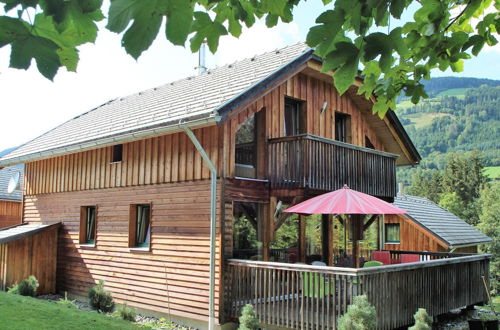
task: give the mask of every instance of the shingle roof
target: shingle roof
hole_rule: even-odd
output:
[[[23,145],[0,159],[0,165],[4,164],[9,165],[8,160],[22,157],[41,152],[101,139],[108,137],[147,129],[153,127],[159,127],[183,121],[218,115],[218,111],[264,79],[309,50],[312,56],[312,52],[303,42],[293,45],[208,71],[200,75],[180,80],[122,98],[117,98],[72,119],[46,133]]]
[[[0,200],[4,200],[21,201],[22,199],[22,193],[21,189],[15,189],[12,193],[8,193],[8,185],[11,178],[16,172],[20,173],[19,187],[23,187],[23,165],[19,166],[8,167],[0,170]]]
[[[60,223],[53,224],[23,224],[11,227],[3,228],[5,229],[0,229],[0,244],[6,243],[12,241],[22,238],[26,237],[31,236],[37,233],[45,230],[50,227],[56,226],[60,226]]]
[[[451,246],[455,247],[463,245],[476,244],[490,242],[492,239],[465,222],[452,213],[446,210],[429,200],[425,198],[407,195],[398,195],[394,201],[395,205],[407,211],[410,218],[446,242]]]

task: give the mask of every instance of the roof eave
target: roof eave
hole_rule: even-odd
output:
[[[388,119],[393,125],[394,128],[401,138],[403,143],[414,159],[413,158],[414,165],[418,165],[422,158],[403,126],[394,111],[389,110],[386,115]]]
[[[187,126],[194,128],[200,127],[215,123],[220,120],[220,117],[212,114],[204,114],[181,120],[176,120],[155,125],[143,127],[137,129],[106,136],[56,148],[46,150],[16,157],[4,159],[0,159],[0,169],[8,166],[35,161],[47,158],[55,157],[70,153],[80,152],[106,146],[123,143],[161,134],[172,133],[176,131],[182,131],[181,125]]]

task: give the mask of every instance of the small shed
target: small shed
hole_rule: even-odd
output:
[[[394,205],[407,211],[407,214],[386,216],[385,220],[386,230],[386,238],[385,249],[389,250],[445,252],[477,253],[478,245],[491,242],[493,240],[452,213],[431,201],[426,198],[408,195],[398,195],[394,201]],[[395,226],[396,241],[388,239],[391,234],[388,230],[390,226]]]
[[[33,274],[38,279],[39,283],[38,294],[55,293],[56,285],[57,242],[59,223],[47,225],[43,224],[23,224],[7,228],[0,229],[0,290],[5,290]]]
[[[22,223],[22,199],[23,199],[21,187],[23,186],[23,166],[21,165],[0,169],[0,228],[4,228]],[[16,173],[19,178],[18,185],[15,190],[9,193],[8,186],[11,178],[16,176]]]

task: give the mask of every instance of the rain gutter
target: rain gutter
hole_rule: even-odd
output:
[[[58,147],[48,150],[0,160],[0,169],[9,166],[59,156],[70,153],[74,153],[97,148],[120,144],[153,136],[170,133],[182,130],[181,126],[196,127],[218,122],[220,121],[220,116],[216,115],[210,115],[209,117],[205,116],[185,122],[181,120],[141,128],[123,133],[119,133],[104,137],[100,137],[68,146]]]
[[[215,326],[215,269],[216,237],[216,199],[217,177],[217,170],[215,164],[213,163],[201,144],[190,128],[186,125],[179,125],[185,132],[191,140],[194,145],[209,168],[211,173],[210,196],[210,261],[209,284],[209,312],[208,329],[213,330]]]

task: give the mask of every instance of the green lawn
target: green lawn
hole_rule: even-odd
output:
[[[0,328],[12,330],[25,329],[111,329],[139,329],[139,327],[133,323],[93,312],[90,312],[77,309],[71,309],[57,304],[53,302],[45,301],[34,298],[0,292]]]
[[[450,114],[442,113],[418,113],[414,114],[406,115],[405,117],[411,120],[414,124],[417,129],[424,128],[422,127],[428,126],[431,124],[434,118],[449,116],[451,116]]]
[[[453,89],[449,89],[441,92],[436,96],[453,96],[458,98],[459,99],[464,99],[466,94],[467,88],[457,88]]]
[[[493,166],[491,167],[485,167],[483,172],[488,178],[493,179],[500,179],[500,166]]]

